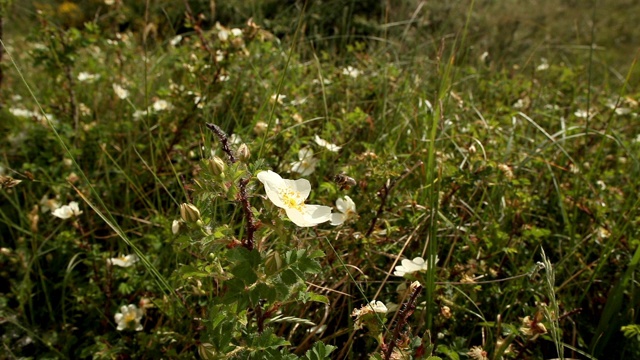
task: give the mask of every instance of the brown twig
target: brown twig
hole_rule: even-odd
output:
[[[239,200],[241,204],[247,224],[247,234],[246,238],[242,240],[242,246],[250,251],[254,249],[255,245],[254,235],[259,226],[253,215],[247,194],[247,186],[250,180],[249,176],[248,178],[240,179],[238,183],[239,189]],[[211,123],[207,123],[206,126],[217,135],[221,142],[223,151],[226,153],[230,163],[236,163],[237,159],[230,147],[228,138],[226,134],[221,128],[216,125]]]
[[[387,344],[382,346],[385,354],[385,360],[389,360],[390,359],[397,340],[408,319],[413,313],[416,307],[416,301],[418,296],[422,289],[422,285],[417,284],[414,288],[413,292],[410,297],[408,301],[404,303],[398,313],[393,335],[390,340]]]

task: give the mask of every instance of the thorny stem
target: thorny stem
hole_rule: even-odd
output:
[[[250,204],[247,197],[246,188],[249,182],[250,178],[239,179],[239,188],[240,200],[247,222],[247,238],[242,240],[242,245],[250,251],[254,249],[254,234],[258,227],[256,223],[252,213]]]
[[[245,178],[239,180],[238,184],[239,188],[239,197],[246,220],[247,224],[247,238],[242,240],[242,246],[246,248],[247,250],[252,251],[255,243],[254,238],[255,231],[258,229],[258,225],[255,220],[247,195],[247,186],[251,178]],[[221,142],[223,151],[227,154],[230,163],[235,163],[238,162],[229,145],[229,141],[227,135],[221,128],[216,125],[211,123],[207,123],[206,126],[217,135]]]
[[[422,285],[416,285],[408,301],[404,303],[398,313],[396,324],[393,335],[385,349],[385,345],[383,345],[383,349],[385,352],[385,360],[389,360],[392,354],[394,346],[396,345],[396,342],[400,335],[401,330],[403,329],[408,319],[413,313],[416,307],[416,301],[418,296],[422,289]]]
[[[222,144],[222,149],[227,155],[229,159],[229,162],[233,164],[237,162],[237,160],[232,151],[229,145],[229,141],[227,136],[225,132],[218,126],[212,123],[206,123],[206,126],[213,132],[217,135],[220,140]]]

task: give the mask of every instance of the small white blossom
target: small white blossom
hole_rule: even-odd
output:
[[[321,146],[332,152],[338,152],[341,148],[341,146],[336,145],[325,140],[321,138],[317,135],[315,135],[314,141],[320,146]]]
[[[419,108],[422,108],[425,107],[429,113],[433,111],[433,107],[431,103],[428,99],[423,99],[419,98],[418,100],[418,104]]]
[[[243,143],[241,137],[234,133],[229,137],[229,141],[231,144],[238,145]]]
[[[233,28],[232,30],[231,28],[231,34],[235,37],[239,37],[243,34],[241,29],[237,28]]]
[[[100,77],[100,75],[98,74],[94,74],[86,72],[80,72],[77,77],[77,80],[81,82],[84,82],[91,83],[99,79]]]
[[[144,328],[140,322],[144,314],[143,310],[138,308],[133,304],[129,304],[131,305],[121,307],[119,312],[115,314],[114,319],[117,324],[117,330],[120,331],[127,329],[133,329],[136,331],[140,331]]]
[[[138,261],[138,257],[134,254],[130,254],[132,255],[120,256],[121,257],[107,259],[107,264],[112,265],[123,267],[129,267],[136,263]]]
[[[49,198],[45,195],[41,198],[40,203],[40,207],[43,213],[44,213],[58,209],[60,206],[59,202],[54,198]]]
[[[311,188],[310,182],[305,179],[292,180],[288,179],[284,179],[278,174],[270,170],[260,172],[257,176],[260,182],[264,185],[267,196],[274,205],[285,210],[286,213],[290,220],[300,227],[308,227],[329,221],[331,217],[331,208],[327,206],[315,205],[308,205],[304,203],[310,194]]]
[[[356,216],[356,207],[354,201],[348,196],[343,197],[345,198],[340,198],[336,200],[336,206],[340,213],[331,213],[331,225],[335,226],[340,225],[350,218]]]
[[[283,104],[284,99],[288,96],[281,94],[273,94],[270,99],[272,100],[270,101],[276,102],[280,104]]]
[[[489,60],[489,55],[488,51],[486,51],[482,53],[479,58],[480,62],[485,63],[487,63],[488,58]]]
[[[590,118],[594,116],[595,115],[595,111],[592,110],[588,112],[588,111],[580,109],[576,111],[575,110],[574,114],[576,117],[581,118]]]
[[[412,260],[408,259],[403,259],[400,265],[395,267],[394,275],[397,276],[403,277],[407,274],[411,274],[415,272],[423,272],[428,270],[428,262],[421,257],[417,257]],[[436,255],[434,262],[434,264],[438,262],[438,258]]]
[[[547,59],[545,58],[541,58],[541,62],[536,68],[537,71],[543,71],[548,69],[549,68],[549,64]]]
[[[62,206],[52,211],[52,215],[62,219],[66,219],[70,218],[74,216],[77,216],[83,213],[80,209],[79,211],[79,206],[77,202],[73,201],[66,205]]]
[[[318,161],[319,160],[313,157],[314,154],[312,149],[304,147],[298,153],[299,161],[293,162],[291,164],[291,171],[299,174],[302,176],[306,176],[312,174],[315,170]]]
[[[178,45],[182,40],[183,39],[182,35],[178,35],[174,37],[170,40],[170,45],[174,46],[174,47]]]
[[[342,73],[344,75],[351,76],[349,77],[356,78],[361,75],[361,71],[351,66],[347,66],[346,68],[343,68]]]
[[[358,330],[362,328],[364,324],[371,320],[378,321],[373,314],[377,313],[385,315],[388,311],[387,307],[380,301],[374,300],[367,304],[363,305],[359,308],[354,308],[351,315],[356,318],[354,321],[354,329]]]
[[[113,89],[115,93],[120,99],[124,99],[128,98],[129,94],[129,91],[119,85],[114,83],[113,85]]]
[[[171,109],[172,107],[172,105],[168,102],[165,100],[157,100],[153,103],[152,108],[153,110],[157,112]]]
[[[24,109],[12,107],[13,108],[9,108],[9,112],[13,115],[17,117],[21,117],[30,118],[37,117],[38,114],[32,111]]]

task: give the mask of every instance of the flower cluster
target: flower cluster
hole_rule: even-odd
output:
[[[336,201],[336,206],[340,213],[332,213],[330,207],[319,205],[308,205],[304,203],[310,194],[311,188],[310,182],[305,179],[292,180],[288,179],[284,179],[278,174],[269,170],[260,172],[257,176],[259,180],[265,187],[267,198],[276,206],[284,210],[291,221],[301,227],[308,227],[317,225],[331,220],[331,225],[337,226],[356,215],[356,209],[355,204],[351,198],[347,196]]]

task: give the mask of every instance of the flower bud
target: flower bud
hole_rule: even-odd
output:
[[[237,151],[237,154],[240,161],[246,162],[250,157],[250,151],[247,145],[243,143],[243,144],[240,145]]]
[[[180,229],[180,222],[177,220],[173,220],[171,228],[172,232],[174,235],[178,233]]]
[[[226,169],[226,163],[220,158],[216,156],[212,157],[214,158],[208,160],[208,164],[211,171],[214,175],[219,175],[223,174]]]
[[[200,218],[200,212],[196,206],[192,204],[188,203],[184,203],[180,205],[180,211],[181,217],[186,223],[196,222],[201,219]]]

